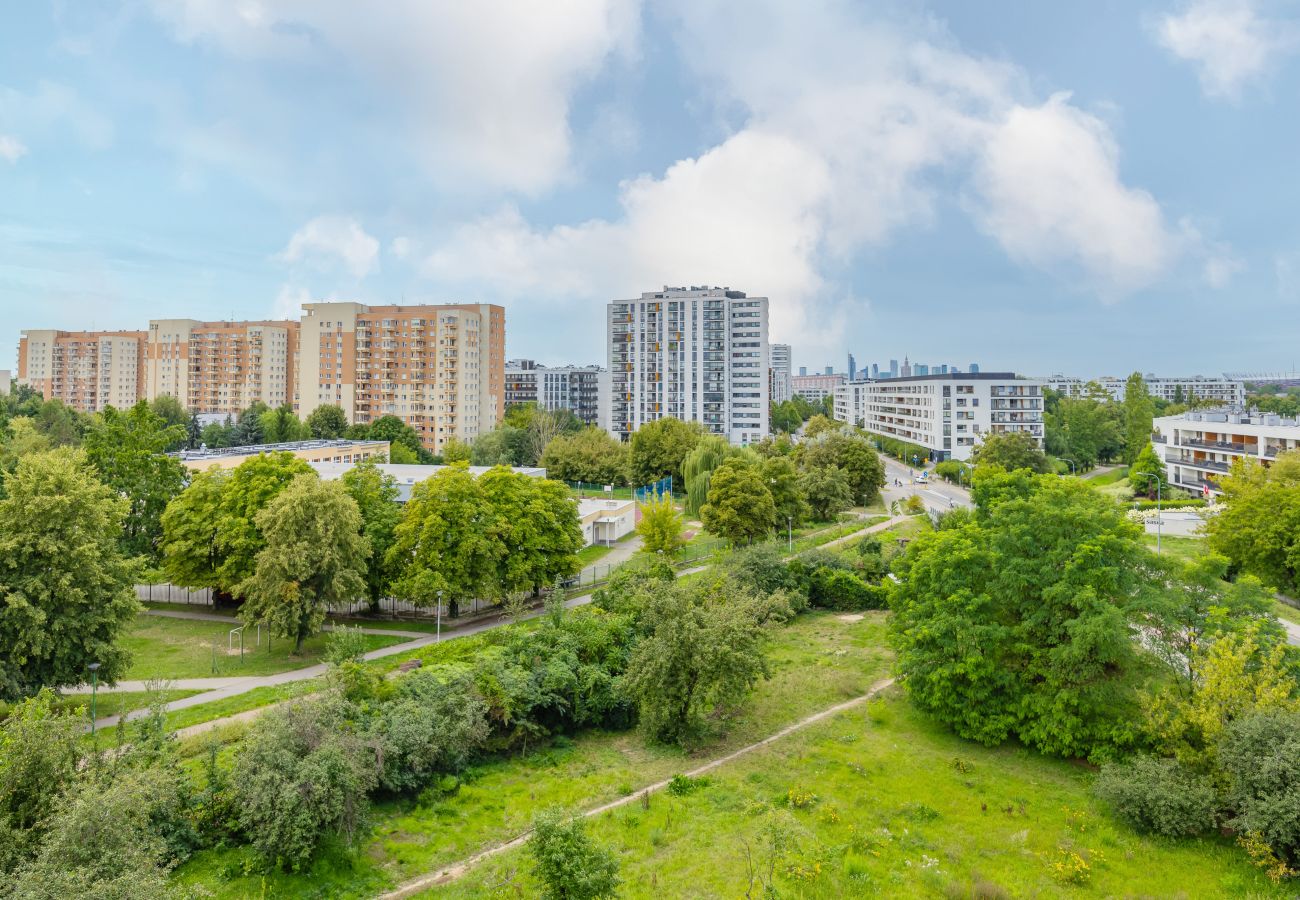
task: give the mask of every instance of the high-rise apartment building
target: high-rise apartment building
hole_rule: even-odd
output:
[[[486,304],[460,304],[373,306],[350,302],[304,303],[297,365],[298,377],[294,406],[299,415],[304,418],[320,405],[341,405],[350,422],[366,424],[389,414],[399,417],[417,432],[428,449],[437,453],[453,438],[469,442],[501,421],[505,404],[505,314],[502,306]]]
[[[774,344],[770,345],[769,394],[771,403],[779,403],[789,401],[793,395],[791,378],[792,374],[791,366],[792,360],[791,346],[787,344]]]
[[[24,330],[20,339],[18,351],[18,382],[39,391],[45,399],[58,399],[81,412],[97,412],[109,405],[124,409],[133,405],[144,396],[145,352],[146,334],[140,331],[115,331],[75,332],[52,330]]]
[[[505,403],[507,407],[531,402],[546,410],[571,410],[584,424],[607,428],[607,424],[602,417],[602,410],[609,409],[610,373],[600,366],[574,366],[548,367],[527,359],[516,359],[507,361],[505,368]]]
[[[869,432],[910,442],[927,449],[931,460],[969,460],[978,441],[988,433],[1028,432],[1041,448],[1044,436],[1043,381],[1019,379],[1012,373],[969,373],[951,372],[946,375],[936,374],[847,383],[835,392],[835,418],[862,427]]]
[[[643,293],[640,298],[610,302],[607,311],[608,356],[612,385],[609,431],[625,440],[643,424],[667,417],[700,422],[711,432],[727,437],[732,444],[748,444],[768,434],[768,300],[764,297],[748,297],[744,292],[714,287],[666,287],[661,291]]]
[[[145,395],[149,400],[164,395],[174,396],[191,411],[198,414],[236,416],[258,401],[272,408],[292,403],[295,379],[295,363],[299,326],[295,321],[227,321],[205,322],[189,319],[151,320],[146,349]]]

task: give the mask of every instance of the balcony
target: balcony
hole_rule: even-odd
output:
[[[1165,459],[1167,463],[1225,473],[1229,472],[1231,466],[1227,463],[1209,460],[1178,456],[1173,454],[1166,454]]]
[[[1253,454],[1257,452],[1257,445],[1236,442],[1210,441],[1196,438],[1180,437],[1177,442],[1178,446],[1183,446],[1239,453],[1249,453]]]

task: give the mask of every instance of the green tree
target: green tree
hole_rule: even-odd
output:
[[[1166,474],[1165,464],[1149,441],[1132,460],[1130,468],[1129,483],[1132,487],[1135,497],[1155,498],[1160,495],[1168,498],[1169,484]]]
[[[810,512],[810,506],[805,497],[799,471],[788,457],[776,456],[763,459],[759,464],[760,475],[772,495],[776,518],[776,524],[778,528],[783,524],[795,526],[800,525]]]
[[[1122,409],[1125,449],[1124,454],[1125,461],[1132,464],[1142,451],[1150,446],[1155,405],[1147,386],[1140,373],[1134,372],[1127,379],[1122,405]]]
[[[394,442],[389,445],[388,461],[393,464],[408,465],[416,465],[420,463],[421,459],[420,455],[410,449],[406,444],[398,442]]]
[[[76,781],[81,754],[78,744],[85,720],[75,713],[62,713],[53,707],[54,694],[43,689],[39,694],[16,705],[7,717],[0,720],[0,838],[0,875],[10,871],[33,854],[55,809],[59,796]]]
[[[87,664],[99,662],[101,680],[112,683],[125,674],[131,656],[118,640],[140,609],[133,588],[135,572],[116,543],[129,504],[97,479],[80,452],[65,449],[25,456],[5,482],[6,496],[0,500],[0,648],[0,698],[15,698],[33,694],[41,688],[81,684],[88,678]]]
[[[462,462],[467,464],[471,461],[472,449],[469,444],[453,436],[444,443],[441,454],[445,463],[449,465]]]
[[[779,403],[770,404],[770,428],[773,434],[785,433],[790,434],[796,433],[805,420],[798,407],[790,400]]]
[[[804,432],[805,439],[813,439],[823,434],[839,432],[842,427],[842,423],[837,422],[830,416],[819,413],[812,416],[807,422]]]
[[[1146,552],[1137,529],[1110,499],[1082,483],[1047,476],[980,468],[975,481],[977,512],[954,527],[920,534],[893,564],[900,581],[891,589],[892,630],[898,653],[898,667],[913,703],[950,725],[960,736],[993,745],[1013,736],[1047,754],[1102,758],[1136,741],[1139,716],[1135,683],[1141,660],[1131,630],[1147,590]]]
[[[207,471],[194,473],[188,486],[168,504],[160,519],[162,534],[160,545],[164,573],[172,583],[196,589],[204,588],[221,589],[218,568],[223,558],[218,542],[223,490],[230,474],[214,467]]]
[[[670,743],[691,744],[706,734],[707,723],[723,718],[740,706],[757,681],[770,673],[762,648],[759,604],[752,598],[742,595],[728,578],[718,572],[688,585],[671,584],[646,596],[639,623],[644,635],[634,646],[624,680],[625,693],[637,703],[641,724],[653,739]]]
[[[209,448],[221,448],[234,446],[234,425],[229,414],[223,423],[212,422],[202,427],[200,435],[200,443]]]
[[[87,418],[55,398],[41,403],[32,417],[37,430],[45,436],[52,447],[75,446],[79,445],[87,423]]]
[[[260,421],[262,433],[262,442],[270,444],[307,440],[311,435],[310,428],[299,420],[291,405],[287,403],[262,414]]]
[[[534,861],[534,874],[543,886],[542,897],[548,900],[597,900],[616,896],[619,883],[617,858],[612,852],[595,844],[586,833],[581,818],[565,816],[557,807],[537,813],[527,847]]]
[[[477,482],[485,504],[485,512],[494,521],[484,526],[507,550],[497,555],[491,594],[500,598],[525,589],[537,592],[578,571],[580,567],[576,554],[583,546],[583,537],[575,506],[565,486],[557,481],[535,478],[498,466],[480,477]]]
[[[672,555],[683,545],[682,534],[682,522],[669,494],[654,495],[641,504],[641,519],[636,523],[636,530],[642,539],[642,551],[646,553]]]
[[[804,468],[835,467],[844,471],[854,502],[865,506],[875,501],[885,483],[884,466],[870,440],[862,434],[838,430],[824,433],[817,438],[807,439],[802,449],[802,464]]]
[[[748,544],[772,533],[776,514],[772,493],[764,482],[757,467],[743,458],[734,457],[722,463],[712,474],[707,502],[701,509],[701,521],[710,532],[738,544]]]
[[[296,478],[257,514],[255,524],[265,545],[256,556],[254,572],[236,587],[237,592],[246,598],[240,613],[245,624],[267,624],[275,635],[294,639],[296,653],[300,653],[304,639],[319,631],[330,604],[347,604],[366,593],[365,573],[371,545],[362,535],[362,515],[342,483],[321,481],[313,474]]]
[[[847,478],[842,470],[834,466],[817,466],[804,470],[800,477],[800,488],[812,513],[814,519],[820,521],[833,521],[843,511],[852,506],[853,501]]]
[[[487,432],[481,434],[474,440],[470,460],[471,464],[477,466],[493,466],[498,465],[517,466],[522,455],[524,433],[519,429],[503,424]]]
[[[732,455],[730,446],[724,437],[706,434],[684,458],[682,465],[683,486],[686,492],[685,509],[686,515],[693,518],[700,516],[700,510],[707,501],[711,474],[728,456]]]
[[[1048,450],[1056,456],[1073,459],[1081,470],[1090,469],[1098,463],[1118,457],[1123,452],[1124,440],[1116,404],[1109,402],[1109,395],[1096,385],[1096,392],[1092,395],[1062,398],[1057,402],[1056,411],[1045,415]]]
[[[547,470],[548,477],[564,481],[619,485],[626,484],[628,479],[629,446],[619,441],[603,429],[592,426],[575,433],[560,434],[549,442],[539,464]]]
[[[165,454],[168,449],[184,442],[185,428],[183,424],[169,424],[143,400],[124,413],[110,406],[96,416],[85,436],[84,447],[87,458],[103,482],[128,501],[129,507],[123,526],[120,543],[125,554],[156,559],[162,532],[161,517],[167,505],[182,489],[186,475],[185,467],[176,459]]]
[[[331,404],[326,404],[317,407],[307,416],[305,424],[311,436],[316,439],[335,439],[342,438],[348,426],[346,415],[341,407]]]
[[[261,444],[265,442],[265,435],[262,417],[268,412],[267,404],[257,401],[241,413],[229,434],[230,446],[248,446]]]
[[[50,449],[49,439],[37,429],[33,420],[25,416],[19,416],[9,420],[7,424],[7,436],[0,431],[0,438],[4,439],[0,446],[0,493],[3,489],[3,475],[13,472],[21,458],[31,454],[44,452]]]
[[[642,425],[631,437],[629,472],[635,486],[648,485],[670,476],[676,488],[684,486],[682,464],[686,456],[696,445],[705,433],[700,423],[687,423],[675,418],[663,418]]]
[[[178,426],[187,427],[193,418],[178,398],[169,394],[162,394],[149,403],[150,410],[157,416],[162,419],[166,427]],[[171,450],[177,449],[180,445],[167,448]]]
[[[417,463],[432,464],[432,454],[424,447],[420,437],[412,427],[394,415],[384,415],[365,428],[365,433],[357,436],[358,438],[400,444],[415,455]],[[397,463],[396,455],[390,453],[390,459]]]
[[[398,503],[399,491],[395,479],[381,471],[373,460],[367,459],[345,472],[341,480],[345,488],[359,509],[362,523],[361,532],[371,548],[366,576],[367,594],[373,611],[377,611],[392,579],[392,573],[387,562],[387,554],[395,539],[395,530],[400,517],[400,509]]]
[[[218,585],[225,591],[238,595],[238,586],[253,574],[257,555],[266,544],[257,520],[258,514],[299,476],[318,477],[310,465],[286,451],[251,456],[232,471],[229,478],[222,483],[221,501],[217,519],[216,544],[219,555],[217,570]]]
[[[972,461],[977,465],[995,465],[1009,471],[1021,468],[1026,468],[1036,473],[1044,474],[1051,471],[1051,466],[1046,456],[1038,446],[1037,441],[1032,435],[1026,432],[1013,431],[987,433],[974,450]]]
[[[446,467],[415,486],[395,532],[395,541],[389,551],[388,561],[397,575],[393,590],[418,605],[431,606],[441,599],[448,603],[452,617],[458,615],[460,603],[475,597],[492,595],[495,589],[494,577],[498,558],[508,551],[496,531],[496,520],[477,481],[464,467]]]
[[[1259,713],[1246,717],[1228,727],[1220,748],[1220,758],[1229,780],[1228,805],[1236,814],[1227,824],[1241,835],[1255,836],[1266,845],[1276,860],[1274,871],[1290,870],[1293,876],[1300,865],[1300,799],[1297,795],[1300,783],[1300,712]]]
[[[1223,492],[1216,514],[1208,518],[1204,527],[1211,547],[1231,560],[1234,569],[1256,575],[1266,584],[1293,595],[1300,585],[1300,452],[1291,451],[1279,455],[1268,469],[1253,461],[1236,460],[1229,475],[1218,481]]]

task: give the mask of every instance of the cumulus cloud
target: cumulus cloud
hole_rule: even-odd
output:
[[[571,137],[568,119],[572,94],[612,58],[632,52],[640,23],[637,0],[556,0],[546,3],[520,3],[509,0],[396,0],[377,5],[338,0],[156,0],[155,10],[180,40],[209,43],[236,57],[334,65],[339,60],[403,107],[421,147],[428,171],[447,185],[462,187],[466,183],[534,192],[546,188],[565,175],[569,162]]]
[[[1179,12],[1163,16],[1154,23],[1155,36],[1162,46],[1179,58],[1196,66],[1204,92],[1209,96],[1236,99],[1246,85],[1262,78],[1278,60],[1300,47],[1300,32],[1295,23],[1269,17],[1263,13],[1257,0],[1193,0]]]
[[[364,231],[354,219],[345,216],[329,215],[314,218],[301,227],[277,257],[287,263],[310,262],[321,267],[340,264],[355,277],[362,278],[375,268],[379,251],[379,241]]]
[[[17,139],[6,135],[0,134],[0,159],[10,163],[14,163],[21,157],[27,153],[27,147]]]

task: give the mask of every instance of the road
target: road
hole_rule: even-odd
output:
[[[919,472],[882,454],[881,459],[885,462],[886,485],[882,492],[886,508],[894,501],[902,502],[914,494],[920,497],[928,511],[943,512],[956,507],[968,507],[972,505],[969,492],[966,488],[950,484],[932,475],[932,482],[928,484],[915,483],[913,473]],[[895,485],[896,480],[902,484]]]

